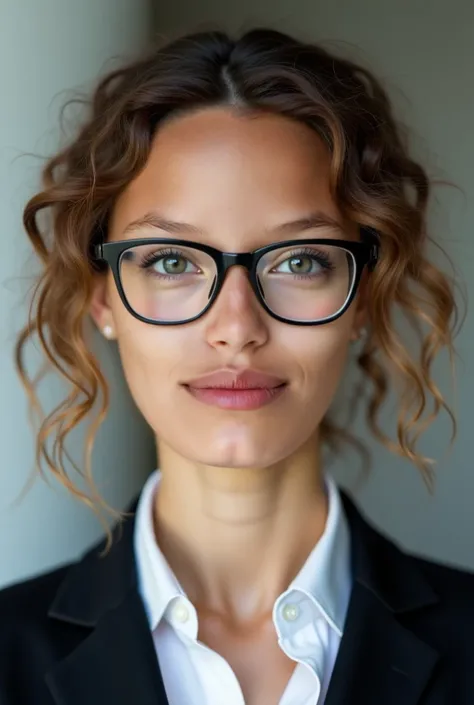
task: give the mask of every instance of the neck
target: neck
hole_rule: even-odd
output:
[[[155,527],[158,543],[183,588],[196,607],[217,613],[234,615],[236,619],[254,618],[271,610],[276,598],[295,576],[324,530],[327,516],[327,502],[320,470],[318,443],[313,438],[292,457],[268,468],[226,468],[197,465],[178,455],[167,446],[159,445],[160,462],[162,477],[155,505]]]

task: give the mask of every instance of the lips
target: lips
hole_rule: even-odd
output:
[[[235,390],[256,389],[273,389],[284,384],[284,380],[278,378],[267,374],[250,370],[246,370],[241,372],[219,371],[192,381],[187,383],[187,386],[197,389],[231,389]]]
[[[243,410],[257,409],[268,404],[277,398],[287,386],[285,381],[272,375],[251,370],[246,370],[241,372],[220,371],[192,380],[184,385],[185,389],[197,400],[209,405],[216,406],[224,409]]]

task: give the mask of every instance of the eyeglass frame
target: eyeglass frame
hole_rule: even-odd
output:
[[[199,319],[210,309],[215,302],[223,286],[228,270],[234,266],[243,266],[247,271],[252,289],[263,309],[273,318],[288,325],[311,326],[322,325],[338,319],[347,311],[355,297],[365,266],[370,272],[374,269],[379,257],[379,247],[378,236],[372,228],[360,227],[362,241],[353,241],[329,238],[292,239],[264,246],[250,252],[236,253],[224,252],[208,245],[187,240],[170,238],[135,238],[124,240],[99,243],[92,247],[93,262],[98,265],[105,262],[111,269],[120,298],[127,311],[138,320],[153,325],[183,325]],[[296,247],[305,245],[336,246],[349,252],[352,256],[355,263],[355,272],[351,290],[343,306],[333,315],[317,321],[301,321],[284,318],[275,313],[266,303],[257,278],[257,265],[261,258],[269,252],[286,247]],[[163,321],[148,318],[135,311],[129,303],[123,287],[120,272],[120,264],[122,255],[131,248],[146,245],[164,245],[188,247],[203,252],[212,258],[216,266],[216,277],[208,303],[198,315],[184,320]]]

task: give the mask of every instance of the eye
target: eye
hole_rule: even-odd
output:
[[[306,275],[314,275],[333,268],[333,265],[329,256],[322,252],[295,252],[293,253],[274,267],[273,271],[279,273],[305,276]]]
[[[170,252],[156,251],[146,255],[140,265],[141,268],[162,276],[177,276],[179,275],[198,272],[199,270],[185,255],[179,252]]]
[[[287,259],[276,269],[279,271],[288,271],[293,274],[308,274],[313,272],[313,265],[317,264],[314,259],[314,258],[307,255],[297,255]]]
[[[157,260],[154,266],[160,273],[165,273],[171,275],[184,274],[188,269],[188,265],[192,269],[192,265],[185,257],[178,255],[168,255],[170,256],[163,257]],[[162,268],[163,272],[161,272]]]

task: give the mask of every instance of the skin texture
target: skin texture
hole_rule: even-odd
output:
[[[350,341],[364,324],[363,285],[350,309],[338,320],[322,326],[294,327],[273,319],[259,306],[243,269],[235,267],[229,273],[217,301],[204,317],[190,324],[168,327],[148,325],[133,318],[122,305],[111,275],[98,275],[91,313],[100,330],[109,324],[117,341],[125,375],[134,400],[156,436],[162,480],[156,502],[155,523],[158,542],[200,616],[200,639],[226,657],[234,668],[248,702],[274,701],[281,693],[294,666],[279,649],[270,618],[274,600],[296,574],[325,528],[327,508],[321,480],[318,427],[330,404],[343,373]],[[339,222],[343,232],[329,226],[285,236],[358,239],[357,227],[345,221],[329,191],[330,156],[322,140],[310,128],[283,117],[267,115],[244,116],[228,108],[213,108],[170,119],[157,132],[146,167],[121,195],[113,212],[109,240],[133,237],[178,237],[202,242],[227,251],[248,251],[285,238],[275,233],[276,226],[320,212]],[[179,384],[223,368],[250,368],[287,380],[286,391],[271,404],[253,411],[232,411],[204,405],[183,390]],[[129,224],[152,210],[169,220],[187,222],[200,232],[169,233],[149,227],[122,234]]]

